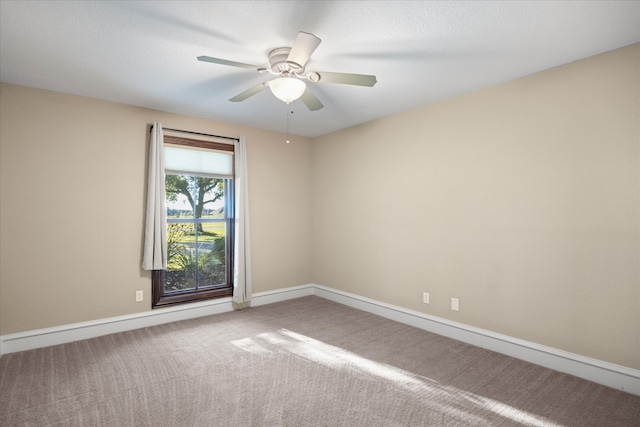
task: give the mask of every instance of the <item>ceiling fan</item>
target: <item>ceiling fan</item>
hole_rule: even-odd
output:
[[[209,62],[224,65],[250,69],[263,73],[268,73],[278,76],[278,78],[263,82],[233,97],[229,101],[236,102],[243,101],[269,87],[274,95],[285,102],[289,103],[300,98],[310,111],[320,110],[324,106],[302,80],[305,79],[315,83],[334,83],[372,87],[377,81],[374,75],[313,71],[305,74],[305,67],[311,55],[321,43],[321,39],[310,33],[299,32],[292,47],[282,47],[271,50],[268,55],[269,68],[206,56],[197,57],[198,61]]]

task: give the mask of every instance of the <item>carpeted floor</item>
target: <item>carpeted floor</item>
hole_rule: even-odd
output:
[[[563,374],[401,324],[316,297],[307,297],[260,307],[121,333],[57,346],[5,355],[0,360],[0,425],[5,426],[373,426],[640,426],[640,397]]]

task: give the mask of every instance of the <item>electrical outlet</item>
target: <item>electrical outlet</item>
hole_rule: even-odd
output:
[[[430,296],[428,292],[423,292],[423,303],[426,304],[430,304]]]
[[[141,290],[137,291],[136,292],[135,297],[135,301],[138,302],[142,302],[143,300],[143,291]]]
[[[459,299],[457,298],[451,298],[451,310],[455,311],[459,311]]]

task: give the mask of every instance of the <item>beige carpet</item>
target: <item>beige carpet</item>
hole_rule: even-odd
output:
[[[68,344],[5,355],[0,360],[0,426],[441,426],[640,426],[640,397],[606,387],[436,335],[315,297],[304,298],[240,311],[116,334]]]

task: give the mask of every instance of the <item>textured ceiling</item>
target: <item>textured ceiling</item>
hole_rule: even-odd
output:
[[[244,1],[22,1],[0,0],[0,81],[63,92],[282,132],[286,130],[286,111],[294,111],[289,127],[292,134],[314,137],[608,51],[640,41],[640,1]],[[299,101],[285,105],[267,90],[236,104],[227,99],[272,77],[250,70],[196,61],[196,56],[207,55],[266,67],[268,53],[272,48],[291,45],[298,31],[311,32],[323,40],[307,65],[307,72],[316,70],[377,75],[378,83],[372,88],[326,83],[307,83],[326,107],[312,113]]]

